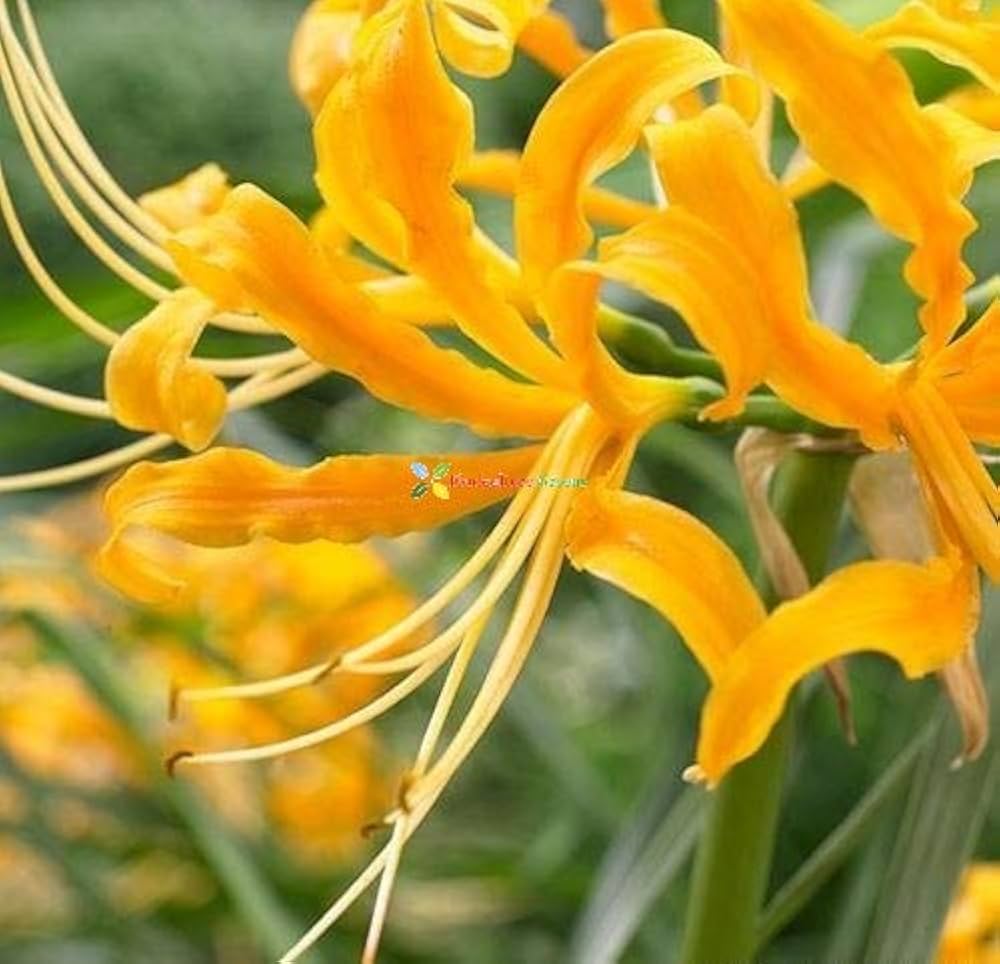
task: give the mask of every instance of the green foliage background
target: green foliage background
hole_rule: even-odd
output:
[[[505,712],[409,851],[384,960],[476,964],[670,960],[683,918],[688,850],[697,830],[702,800],[683,790],[678,775],[690,758],[704,680],[673,632],[649,611],[608,588],[568,572],[525,676]],[[134,193],[165,183],[207,160],[219,161],[238,180],[254,181],[306,214],[315,208],[308,121],[289,92],[285,71],[286,47],[302,4],[269,0],[46,0],[36,13],[70,105],[110,170]],[[905,684],[893,668],[869,656],[851,662],[860,746],[845,745],[826,689],[807,685],[798,703],[799,726],[774,873],[775,888],[788,879],[938,710],[936,683]],[[909,902],[922,907],[914,879],[939,881],[927,907],[948,897],[956,867],[927,858],[916,878],[895,846],[905,807],[933,795],[925,786],[907,791],[909,771],[893,801],[878,811],[860,852],[845,862],[761,956],[767,962],[893,960],[878,942]],[[913,342],[915,301],[900,278],[905,246],[883,236],[846,193],[831,188],[802,206],[819,310],[884,358]],[[17,964],[224,962],[216,937],[236,931],[242,961],[267,960],[257,941],[261,919],[223,889],[210,907],[125,920],[106,907],[57,932],[0,932],[0,960]],[[347,380],[332,376],[291,398],[230,420],[225,437],[299,462],[342,451],[467,448],[482,444],[458,428],[424,424],[362,395]],[[698,512],[753,566],[753,548],[729,457],[734,437],[663,426],[646,439],[632,486]],[[100,392],[100,353],[57,316],[23,277],[6,237],[0,243],[0,368],[93,396]],[[24,160],[8,117],[0,110],[0,155],[30,234],[59,280],[99,317],[122,327],[141,315],[145,305],[92,261],[54,215]],[[102,452],[129,437],[103,424],[47,412],[0,396],[0,473],[27,471]],[[310,920],[350,875],[350,867],[309,875],[262,841],[231,839],[226,842],[248,866],[275,928]],[[476,99],[480,146],[518,146],[554,82],[536,65],[521,59],[503,81],[466,84]],[[53,659],[71,660],[107,700],[127,693],[106,640],[75,638],[72,628],[44,627]],[[399,558],[403,575],[425,591],[475,544],[487,521],[478,517],[437,536],[419,560]],[[160,787],[142,805],[217,873],[200,833],[227,834],[196,807]],[[1000,269],[998,172],[978,177],[972,205],[985,226],[969,246],[970,260],[981,279]],[[988,858],[1000,847],[991,755],[974,772],[988,774],[965,792],[987,814],[981,835],[959,841],[948,858],[960,867],[966,845]],[[110,859],[55,839],[47,843],[90,908],[89,873]],[[353,914],[309,960],[335,962],[355,959],[364,911]],[[666,7],[673,25],[713,37],[712,5],[701,0],[672,0]],[[401,753],[413,746],[427,702],[398,712],[383,729]],[[952,87],[960,75],[921,57],[907,59],[923,96]],[[0,519],[43,507],[64,492],[0,498]],[[509,238],[509,206],[478,198],[482,221],[494,235]],[[601,30],[595,3],[563,3],[595,42]],[[608,177],[617,187],[645,194],[643,165],[630,163]],[[843,0],[840,11],[854,19],[873,17],[892,3]],[[836,556],[841,562],[864,554],[858,538],[846,527]],[[626,303],[684,336],[669,314],[634,300]],[[247,342],[220,334],[209,343],[213,352],[243,351]],[[984,650],[1000,622],[994,598],[981,636]],[[953,754],[958,736],[947,723],[942,752]],[[485,908],[453,896],[487,893]],[[939,766],[927,780],[956,780]],[[117,813],[127,809],[125,798],[105,801]],[[938,831],[956,807],[946,804]]]

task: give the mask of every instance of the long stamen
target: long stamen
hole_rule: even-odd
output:
[[[132,223],[154,241],[162,242],[169,233],[154,217],[140,207],[109,173],[79,127],[63,95],[44,50],[34,18],[27,0],[18,0],[18,8],[36,70],[36,76],[48,93],[48,102],[52,109],[50,116],[64,142],[91,179]]]
[[[81,213],[60,183],[46,157],[32,128],[16,86],[4,45],[0,43],[0,79],[12,116],[32,165],[52,201],[72,230],[93,255],[123,281],[153,300],[161,300],[167,296],[169,290],[142,272],[126,260],[99,235]],[[8,38],[11,30],[6,4],[0,4],[0,34]]]
[[[43,470],[5,476],[0,476],[0,493],[46,488],[77,481],[105,473],[164,449],[173,443],[173,439],[163,433],[145,437],[101,455]],[[260,371],[229,392],[229,411],[242,410],[281,397],[326,374],[326,369],[314,362],[282,374],[273,370]]]
[[[345,654],[340,664],[349,672],[381,675],[407,671],[444,652],[451,652],[459,640],[479,619],[489,614],[520,570],[535,543],[555,498],[555,489],[547,489],[538,494],[520,524],[517,534],[506,549],[499,565],[475,601],[449,629],[422,646],[399,657],[378,662],[368,662],[355,657],[355,650]]]
[[[89,398],[52,389],[0,370],[0,389],[21,398],[52,409],[91,418],[106,419],[113,418],[108,403],[102,399]]]
[[[405,819],[397,820],[392,839],[340,897],[281,959],[280,964],[293,964],[317,942],[352,904],[381,876],[380,893],[387,894],[381,901],[377,898],[366,946],[377,947],[386,912],[378,913],[380,903],[386,906],[403,846],[422,821],[433,805],[432,798],[419,807]],[[423,774],[435,750],[445,723],[486,623],[484,619],[469,629],[450,667],[421,742],[411,775],[418,776]]]
[[[388,911],[389,904],[409,829],[408,819],[403,819],[394,826],[391,839],[387,847],[386,860],[377,892],[361,960],[362,964],[375,964],[376,959]]]
[[[448,747],[425,777],[412,788],[408,799],[411,806],[437,795],[445,786],[486,730],[512,687],[533,645],[558,578],[563,547],[563,526],[573,499],[573,491],[560,490],[551,514],[539,539],[515,608],[493,662],[470,709]],[[569,462],[568,471],[575,473],[587,470],[603,443],[603,436],[592,422],[584,421],[579,432],[569,436],[566,443],[569,450],[579,445],[578,454]]]
[[[0,493],[6,493],[51,487],[92,477],[110,471],[128,463],[148,456],[172,444],[174,439],[166,435],[158,434],[146,437],[106,453],[76,462],[48,469],[0,477]]]
[[[319,728],[289,739],[242,749],[190,754],[177,754],[173,759],[186,765],[205,765],[244,762],[273,758],[321,744],[373,720],[404,700],[415,691],[443,665],[447,658],[447,653],[429,661],[368,704],[345,717]]]
[[[439,742],[443,729],[490,615],[487,611],[467,631],[450,667],[424,734],[413,767],[408,776],[409,782],[423,777]],[[363,961],[374,964],[388,912],[389,904],[404,846],[411,832],[411,822],[408,814],[394,825],[392,838],[387,848],[386,865],[381,877],[363,954]]]
[[[105,200],[80,169],[65,148],[56,133],[46,110],[46,95],[25,54],[10,26],[9,20],[5,16],[0,24],[5,37],[10,67],[27,115],[59,171],[103,225],[135,252],[162,270],[172,271],[172,261],[161,246],[139,231]]]

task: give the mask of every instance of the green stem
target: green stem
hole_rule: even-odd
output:
[[[782,792],[782,784],[793,726],[791,713],[787,711],[756,755],[733,769],[716,790],[698,852],[680,961],[684,964],[733,964],[753,960],[761,910],[770,874]],[[842,455],[797,453],[783,466],[775,485],[775,508],[789,532],[812,581],[818,580],[824,571],[839,525],[851,459]],[[758,580],[772,605],[776,600],[774,592],[762,577]]]
[[[630,368],[642,373],[687,379],[692,389],[692,423],[697,423],[697,412],[706,405],[725,396],[724,375],[718,361],[701,350],[678,347],[664,330],[657,325],[602,304],[599,310],[599,329],[602,339]],[[749,397],[740,415],[722,424],[725,428],[759,426],[785,433],[805,433],[828,436],[837,432],[798,413],[774,395],[758,394]]]

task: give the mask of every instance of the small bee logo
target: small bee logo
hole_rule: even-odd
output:
[[[451,470],[451,463],[445,462],[440,462],[431,470],[422,462],[416,461],[410,464],[410,470],[418,480],[410,492],[411,498],[415,500],[423,499],[430,492],[437,498],[443,500],[450,500],[450,490],[448,486],[443,480]]]

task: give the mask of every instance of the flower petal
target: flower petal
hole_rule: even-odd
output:
[[[104,577],[127,593],[147,601],[163,601],[179,591],[176,576],[159,568],[155,557],[143,551],[142,536],[150,531],[201,547],[241,546],[263,536],[295,544],[322,538],[337,542],[358,542],[375,535],[394,536],[407,532],[435,528],[511,496],[516,489],[492,484],[456,486],[449,499],[413,500],[410,464],[416,459],[428,465],[451,460],[467,478],[493,481],[501,472],[510,479],[528,476],[542,451],[534,446],[494,452],[450,454],[347,456],[329,458],[308,468],[286,467],[250,450],[218,448],[188,459],[164,463],[141,463],[131,468],[107,491],[106,508],[114,533],[99,555],[98,565]]]
[[[975,169],[986,163],[1000,159],[1000,131],[980,124],[946,104],[932,104],[923,109],[925,114],[955,153],[956,181],[962,191],[967,190],[970,176]]]
[[[223,383],[190,356],[204,328],[216,311],[213,303],[193,289],[180,289],[158,305],[143,319],[130,327],[111,349],[105,369],[106,394],[114,417],[123,426],[137,430],[163,432],[172,436],[188,448],[197,451],[208,445],[221,427],[226,412],[226,392]]]
[[[293,90],[313,116],[319,112],[328,93],[347,68],[354,39],[361,24],[361,16],[358,0],[313,0],[302,15],[290,46],[289,72]]]
[[[945,511],[965,547],[994,582],[1000,581],[1000,491],[981,461],[954,413],[929,378],[904,378],[900,384],[897,417],[933,497]]]
[[[1000,301],[994,301],[974,326],[965,334],[932,359],[928,367],[928,372],[934,380],[938,391],[969,436],[982,443],[1000,446]]]
[[[449,79],[438,57],[423,0],[403,0],[393,3],[367,21],[358,38],[353,65],[329,97],[315,127],[320,186],[327,203],[353,236],[428,281],[450,308],[457,323],[467,335],[495,357],[531,379],[555,386],[568,381],[563,365],[504,296],[500,267],[476,234],[472,208],[454,189],[455,179],[471,155],[473,143],[472,107],[468,99]]]
[[[984,16],[948,16],[922,0],[911,0],[889,17],[870,26],[865,32],[868,38],[888,48],[905,47],[922,49],[945,62],[965,69],[988,87],[1000,91],[1000,21],[991,20]]]
[[[138,202],[143,209],[171,231],[179,231],[197,224],[220,209],[229,194],[230,189],[227,174],[216,164],[210,163],[202,166],[185,176],[175,183],[146,193],[139,197]]]
[[[835,179],[862,197],[885,228],[915,245],[904,271],[910,286],[927,300],[919,313],[932,350],[943,345],[965,317],[963,293],[973,279],[960,254],[965,240],[975,227],[975,219],[957,200],[953,158],[922,113],[906,73],[895,60],[872,41],[854,33],[813,0],[722,0],[723,11],[757,70],[786,101],[790,119],[812,158]]]
[[[675,417],[691,408],[691,390],[683,380],[666,377],[639,375],[627,371],[611,356],[598,335],[598,310],[602,270],[600,265],[584,261],[565,264],[551,277],[541,302],[541,309],[556,346],[574,371],[576,379],[574,389],[600,414],[617,424],[648,425],[665,418]]]
[[[459,183],[466,188],[510,196],[515,194],[520,174],[521,157],[518,152],[510,150],[488,150],[475,153],[459,176]],[[594,222],[614,227],[627,228],[639,223],[657,211],[654,206],[601,187],[591,186],[583,193],[583,207],[586,217]]]
[[[652,605],[677,629],[711,679],[717,679],[739,644],[765,620],[764,607],[734,553],[706,526],[687,512],[649,497],[595,487],[579,493],[567,525],[567,553],[574,566],[590,572]]]
[[[258,313],[318,361],[361,381],[374,396],[433,418],[462,421],[483,433],[537,436],[548,435],[573,403],[572,398],[541,387],[517,383],[495,371],[478,367],[458,352],[438,348],[421,330],[379,314],[373,301],[360,290],[341,281],[329,270],[324,255],[292,213],[252,185],[242,185],[233,191],[224,209],[206,224],[177,236],[167,244],[182,277],[225,309]]]
[[[781,713],[791,689],[803,676],[836,658],[870,649],[895,658],[909,678],[917,677],[942,668],[968,648],[978,622],[979,594],[974,568],[954,558],[937,558],[924,565],[883,561],[858,563],[837,571],[804,596],[781,605],[727,659],[712,688],[703,710],[697,756],[699,770],[711,786],[717,783],[733,765],[752,755],[762,744]]]
[[[599,249],[599,263],[592,268],[604,278],[626,284],[675,309],[689,326],[698,342],[718,359],[725,373],[729,391],[726,398],[705,408],[702,418],[729,418],[741,411],[747,393],[765,378],[770,335],[766,317],[756,291],[757,281],[739,250],[733,247],[723,236],[682,208],[673,206],[648,219],[627,233],[602,240]]]
[[[581,44],[571,21],[559,12],[547,10],[528,22],[518,37],[518,46],[529,56],[558,77],[564,77],[571,73],[590,57],[593,52]]]
[[[700,39],[671,29],[631,34],[600,51],[562,84],[539,114],[524,151],[519,189],[515,202],[515,226],[518,254],[529,290],[540,291],[548,275],[561,263],[583,255],[593,238],[583,214],[583,192],[588,185],[627,156],[634,148],[642,127],[656,108],[712,79],[740,73]],[[754,81],[743,74],[744,82],[753,88]]]
[[[517,39],[522,31],[535,15],[544,10],[548,0],[432,0],[436,40],[446,59],[457,69],[473,76],[492,77],[502,74],[509,68]]]
[[[633,32],[649,29],[665,28],[667,25],[662,13],[658,0],[602,0],[605,13],[605,31],[610,38],[616,39]]]
[[[703,223],[705,230],[700,239],[706,260],[713,237],[720,238],[714,256],[721,272],[713,286],[716,290],[728,273],[736,285],[747,284],[759,299],[767,326],[764,333],[755,322],[756,314],[729,318],[746,362],[714,328],[711,335],[729,374],[740,371],[741,377],[729,387],[744,387],[757,370],[762,339],[767,363],[766,379],[773,389],[800,411],[827,424],[859,429],[871,444],[886,447],[895,442],[886,417],[892,403],[892,380],[864,350],[818,324],[812,317],[807,293],[807,271],[796,211],[773,176],[764,168],[751,130],[730,107],[715,104],[698,117],[648,129],[647,138],[670,204]]]

